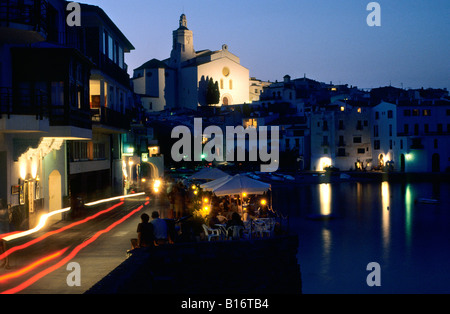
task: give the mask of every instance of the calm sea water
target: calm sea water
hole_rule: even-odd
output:
[[[298,258],[302,274],[303,293],[450,293],[450,183],[413,183],[409,184],[389,183],[365,183],[347,182],[332,184],[292,185],[273,188],[273,206],[288,215],[290,231],[298,233],[300,242]],[[371,271],[365,270],[370,262],[377,262],[381,268],[381,287],[368,287],[366,280]],[[433,198],[441,201],[438,205],[414,203],[417,198]],[[311,215],[331,215],[336,218],[329,220],[313,220]]]

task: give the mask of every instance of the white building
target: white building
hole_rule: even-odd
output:
[[[371,167],[372,156],[370,130],[369,124],[370,114],[370,108],[362,106],[350,106],[340,102],[337,102],[331,105],[325,110],[318,111],[311,114],[311,170],[322,171],[329,166],[333,166],[345,171],[352,169],[362,169]]]
[[[399,159],[398,150],[400,142],[397,136],[397,105],[386,102],[381,102],[381,103],[373,107],[371,111],[372,141],[373,152],[372,156],[373,160],[373,167],[382,169],[383,167],[391,165],[394,168]]]
[[[396,170],[408,172],[441,172],[448,171],[450,167],[450,102],[446,100],[424,101],[397,106],[397,118],[399,142],[398,152],[396,162],[398,166]]]
[[[211,78],[219,84],[220,100],[217,106],[239,104],[249,102],[249,70],[240,64],[240,59],[229,51],[227,45],[222,45],[222,49],[215,51],[208,50],[194,51],[193,32],[187,28],[187,20],[184,14],[180,16],[179,28],[173,32],[173,45],[170,58],[162,61],[153,59],[145,63],[134,71],[133,83],[135,92],[141,96],[144,107],[149,111],[161,111],[168,108],[185,108],[196,110],[198,106],[206,105],[206,94],[208,82]]]

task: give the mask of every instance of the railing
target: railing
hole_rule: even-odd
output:
[[[72,126],[87,129],[92,129],[92,124],[91,117],[89,111],[61,106],[50,106],[50,126]]]
[[[108,108],[104,107],[91,109],[92,122],[97,123],[104,125],[127,130],[130,128],[130,120],[128,116],[124,114]]]
[[[49,97],[46,92],[38,89],[15,89],[13,92],[13,89],[8,87],[0,87],[0,118],[2,118],[5,114],[9,119],[11,115],[35,115],[37,119],[43,119],[43,117],[48,117],[48,109]]]
[[[129,75],[126,70],[123,69],[113,61],[103,54],[101,54],[98,66],[99,66],[100,70],[104,72],[123,85],[127,87],[131,86],[130,85],[130,79]]]
[[[4,21],[10,23],[14,23],[23,24],[27,25],[32,26],[35,31],[46,30],[47,28],[47,12],[48,2],[45,0],[35,0],[33,4],[18,3],[20,1],[2,0],[0,3],[0,21]]]

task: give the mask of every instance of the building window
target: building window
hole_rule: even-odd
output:
[[[103,143],[94,143],[93,146],[93,158],[96,159],[106,159],[106,155],[105,144]]]
[[[338,129],[340,130],[344,130],[344,121],[343,120],[339,120]]]
[[[365,154],[365,148],[358,148],[357,151],[358,154]]]
[[[222,72],[225,77],[228,77],[230,73],[230,69],[228,67],[224,67],[222,71]]]
[[[393,148],[393,142],[394,141],[390,140],[389,141],[390,150],[394,149]]]
[[[377,110],[375,113],[375,119],[378,120],[379,118],[379,113]]]
[[[233,88],[233,82],[231,79],[229,82],[229,89],[232,90]]]
[[[414,135],[419,135],[419,124],[415,124],[414,127]]]
[[[413,109],[412,112],[412,116],[419,116],[419,112],[420,114],[419,109]]]
[[[122,47],[120,46],[118,46],[118,63],[120,67],[120,68],[125,69],[124,62],[124,52]]]
[[[224,89],[224,83],[223,79],[220,79],[220,89]]]
[[[438,149],[438,139],[434,139],[434,148],[437,149]]]
[[[410,125],[406,124],[404,126],[404,133],[405,135],[409,134],[409,126]]]
[[[431,116],[431,110],[429,109],[424,109],[422,113],[423,113],[423,116]]]
[[[400,149],[403,149],[403,140],[400,140]]]
[[[374,150],[380,150],[380,140],[375,140],[374,143]]]
[[[362,122],[363,121],[359,120],[358,119],[356,129],[358,130],[362,130],[363,129]]]
[[[439,134],[443,133],[443,126],[440,122],[438,125],[437,123],[437,131]]]
[[[388,118],[391,119],[393,118],[393,111],[392,110],[388,110]]]
[[[71,146],[71,160],[74,161],[79,161],[88,160],[88,142],[74,141]]]
[[[362,143],[362,139],[359,135],[359,137],[353,137],[353,143]]]
[[[429,133],[429,125],[428,124],[424,124],[424,131],[425,133]]]
[[[64,82],[52,82],[51,85],[51,102],[52,106],[64,106]]]
[[[112,37],[108,35],[108,47],[107,45],[108,51],[108,58],[113,61],[114,59],[114,46],[113,39]]]
[[[411,116],[411,110],[407,109],[406,108],[403,112],[403,115],[406,116]]]
[[[392,138],[393,134],[393,126],[391,125],[389,125],[389,136],[391,136]]]
[[[379,135],[379,129],[378,125],[375,125],[374,128],[374,137],[378,137]]]
[[[346,149],[344,148],[338,148],[338,153],[336,154],[340,157],[346,157]]]

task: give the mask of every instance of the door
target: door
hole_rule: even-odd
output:
[[[61,209],[62,207],[62,187],[61,176],[58,170],[54,170],[49,176],[48,184],[49,200],[49,212],[55,211]]]

